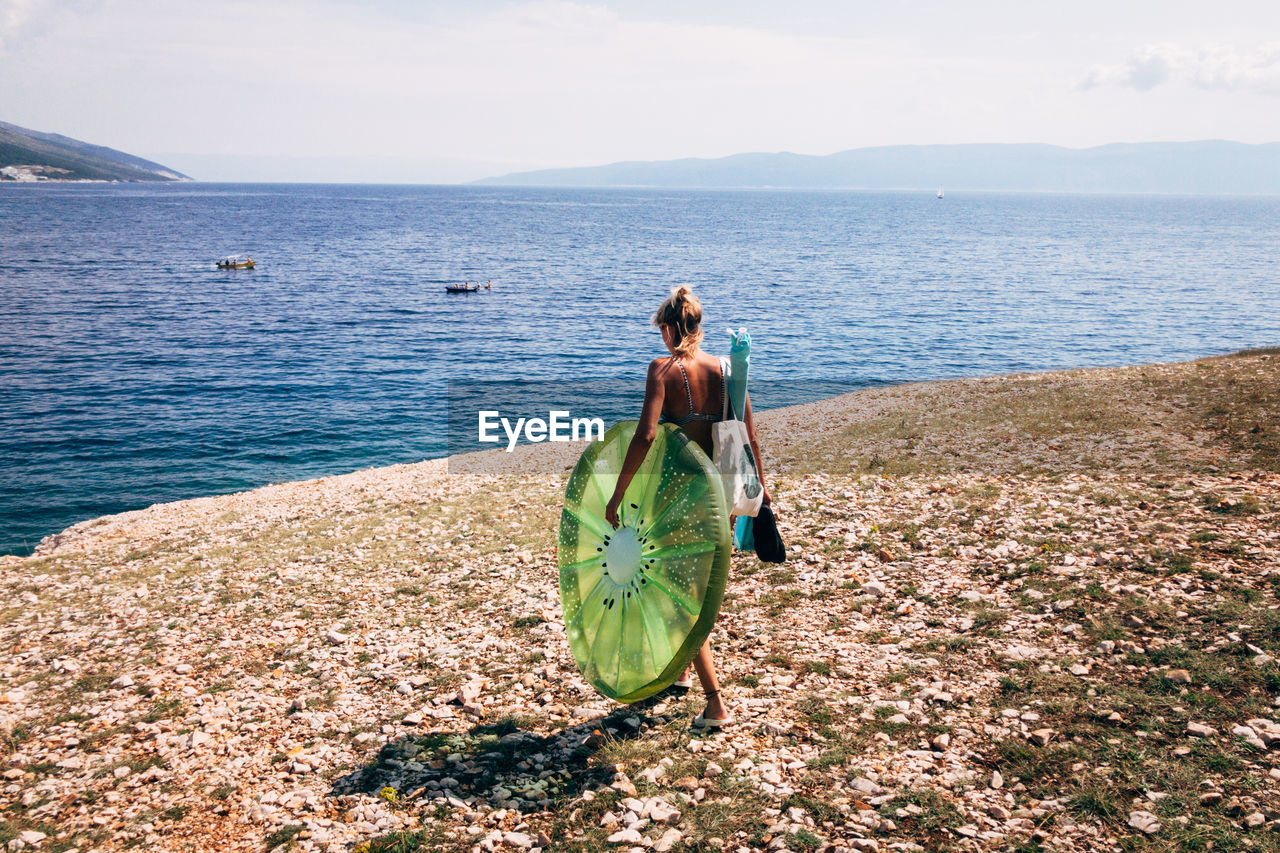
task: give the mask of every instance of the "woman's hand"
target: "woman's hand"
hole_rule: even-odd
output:
[[[618,510],[622,499],[620,495],[615,494],[610,500],[606,507],[605,514],[606,521],[615,529],[619,527]]]

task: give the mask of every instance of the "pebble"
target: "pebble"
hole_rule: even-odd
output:
[[[640,832],[634,829],[623,829],[608,836],[607,841],[611,844],[641,844],[643,837]]]
[[[679,830],[675,828],[669,828],[662,834],[654,844],[653,849],[657,853],[667,853],[677,844],[683,840],[683,833]]]
[[[879,581],[868,581],[862,585],[861,590],[864,594],[879,597],[884,596],[887,591],[885,584]]]
[[[454,701],[458,704],[464,706],[470,705],[476,703],[482,693],[484,687],[484,683],[480,681],[470,681],[462,685],[457,692]],[[577,711],[586,709],[575,709],[575,717]]]
[[[1280,741],[1280,723],[1267,719],[1255,718],[1247,721],[1245,725],[1252,729],[1257,737],[1268,749]]]
[[[864,794],[877,795],[883,793],[884,789],[879,785],[872,781],[863,777],[856,777],[850,781],[849,786],[854,790]]]
[[[1264,750],[1267,748],[1265,742],[1259,737],[1257,732],[1252,727],[1245,725],[1236,725],[1232,730],[1232,734],[1242,738],[1256,748]]]
[[[1153,835],[1161,831],[1162,826],[1156,816],[1149,811],[1139,810],[1135,810],[1130,813],[1128,820],[1128,825],[1148,835]]]

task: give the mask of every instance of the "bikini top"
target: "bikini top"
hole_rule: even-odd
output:
[[[725,394],[724,370],[722,360],[718,360],[720,372],[720,383],[722,407],[722,412],[713,414],[694,411],[687,373],[680,361],[672,358],[682,374],[690,413],[680,418],[669,417],[664,413],[660,417],[659,423],[671,423],[681,427],[693,421],[703,421],[712,423],[719,422],[723,419],[724,398]]]

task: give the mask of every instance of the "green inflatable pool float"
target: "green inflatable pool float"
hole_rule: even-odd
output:
[[[566,633],[577,664],[585,679],[607,697],[623,702],[639,701],[666,688],[683,672],[707,637],[720,608],[732,552],[728,510],[720,478],[709,457],[682,430],[671,424],[661,425],[645,459],[625,493],[616,530],[605,520],[605,512],[638,422],[620,422],[584,451],[567,484],[558,542],[560,590]]]

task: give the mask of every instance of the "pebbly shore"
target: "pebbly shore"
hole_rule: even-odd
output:
[[[7,850],[305,851],[566,850],[669,851],[1046,850],[1280,850],[1280,350],[1185,362],[883,387],[758,416],[769,476],[791,560],[778,567],[738,554],[713,642],[736,726],[710,735],[690,728],[700,693],[673,691],[629,707],[607,702],[578,677],[559,621],[555,544],[563,485],[576,452],[544,447],[474,466],[437,460],[164,505],[86,522],[45,540],[31,557],[0,559],[0,846]]]

